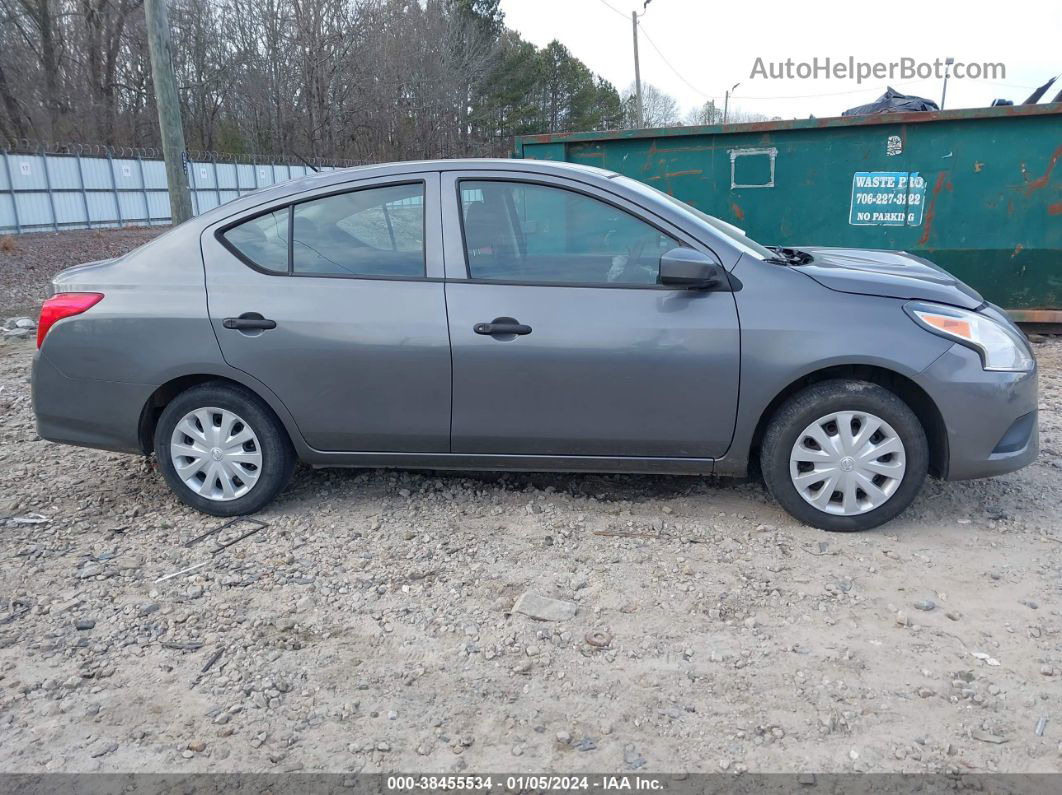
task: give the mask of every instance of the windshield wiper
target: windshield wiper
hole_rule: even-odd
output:
[[[795,265],[805,265],[813,261],[814,257],[810,254],[806,252],[791,248],[776,246],[766,246],[767,249],[780,255],[780,257],[767,259],[766,262],[771,262],[776,264]]]

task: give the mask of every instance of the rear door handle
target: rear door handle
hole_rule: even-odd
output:
[[[236,318],[224,318],[222,324],[224,328],[238,330],[268,330],[276,328],[276,323],[274,320],[266,319],[256,313],[247,313]]]
[[[511,318],[498,318],[488,323],[478,323],[473,326],[474,332],[478,334],[495,336],[514,335],[526,335],[532,332],[531,326],[522,324]]]

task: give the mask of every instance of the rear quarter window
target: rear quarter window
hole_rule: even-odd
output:
[[[276,273],[288,273],[288,246],[289,208],[285,207],[254,218],[231,228],[223,233],[224,240],[243,257],[261,269]]]

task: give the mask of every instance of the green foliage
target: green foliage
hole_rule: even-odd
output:
[[[500,0],[449,0],[448,9],[451,13],[470,21],[479,26],[482,30],[498,36],[504,28],[504,14],[500,8]]]
[[[540,50],[514,32],[506,30],[497,42],[498,57],[483,94],[478,97],[475,119],[498,140],[522,134],[585,130],[615,129],[623,123],[623,107],[616,87],[595,75],[556,39]]]

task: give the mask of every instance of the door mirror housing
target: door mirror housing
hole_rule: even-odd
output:
[[[670,250],[661,255],[659,265],[659,284],[698,290],[708,290],[720,288],[727,283],[727,277],[721,263],[712,256],[693,249],[679,247]]]

